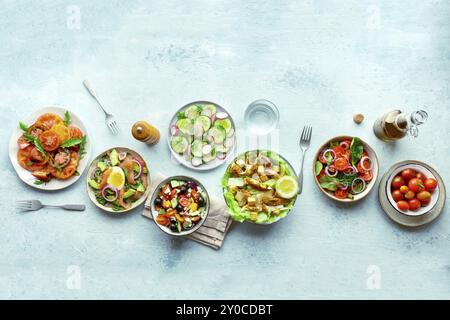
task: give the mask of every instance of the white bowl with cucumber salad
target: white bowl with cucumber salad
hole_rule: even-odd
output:
[[[169,125],[168,143],[172,154],[179,163],[193,170],[204,171],[213,169],[225,163],[234,150],[236,143],[235,124],[229,113],[222,107],[215,103],[207,101],[197,101],[185,105],[176,112]]]

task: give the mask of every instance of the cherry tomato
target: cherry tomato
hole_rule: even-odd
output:
[[[402,211],[407,211],[409,210],[409,206],[408,202],[401,200],[403,201],[398,201],[397,204],[398,209]]]
[[[415,197],[415,193],[414,192],[410,190],[411,191],[409,191],[404,195],[405,199],[410,200],[414,198]]]
[[[360,174],[361,178],[365,181],[367,182],[372,180],[373,179],[373,175],[371,171],[368,171],[362,174]]]
[[[346,152],[346,150],[340,146],[337,146],[333,148],[333,150],[336,154],[336,158],[342,157]]]
[[[334,196],[339,199],[346,199],[348,195],[348,191],[347,190],[343,190],[339,189],[334,192]]]
[[[406,194],[409,190],[409,189],[406,185],[402,185],[399,190],[400,190],[401,193]]]
[[[182,195],[180,196],[179,196],[178,200],[181,206],[186,207],[190,205],[190,201],[189,198],[183,195]]]
[[[60,139],[58,135],[54,132],[50,131],[44,131],[39,137],[39,139],[45,151],[50,152],[55,151],[60,145]]]
[[[347,159],[343,157],[342,157],[335,159],[334,165],[338,171],[344,171],[349,165],[349,163]]]
[[[401,190],[395,190],[392,192],[392,196],[395,202],[397,202],[403,200],[404,198],[403,194],[399,191]]]
[[[392,186],[393,188],[398,189],[403,186],[405,185],[405,183],[404,179],[400,176],[396,176],[393,180],[392,182]]]
[[[429,202],[431,198],[431,195],[429,191],[422,191],[417,194],[417,199],[424,202]]]
[[[323,168],[317,177],[317,179],[319,182],[321,178],[326,175],[325,171]]]
[[[416,173],[416,178],[421,179],[423,181],[425,181],[427,179],[425,175],[423,173],[419,172]]]
[[[424,188],[425,188],[422,180],[417,178],[413,178],[408,182],[408,186],[411,191],[416,192],[416,193],[424,190]]]
[[[156,217],[156,221],[159,225],[168,226],[170,223],[170,221],[168,217],[163,214],[161,214]]]
[[[413,178],[415,178],[416,174],[416,171],[412,169],[406,169],[401,172],[401,176],[407,181],[408,181]]]
[[[421,204],[421,202],[417,199],[413,198],[415,199],[412,199],[408,201],[409,209],[414,211],[420,208]]]
[[[428,201],[421,201],[421,206],[424,207],[428,206],[430,202],[430,200]]]
[[[358,164],[356,166],[357,169],[359,173],[360,173],[364,174],[368,172],[368,171],[363,168],[362,169],[361,162],[358,162]]]
[[[436,189],[437,185],[437,181],[436,180],[432,178],[429,178],[424,181],[424,183],[425,189],[431,192],[432,192]]]

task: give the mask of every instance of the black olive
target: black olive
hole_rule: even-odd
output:
[[[182,212],[183,211],[183,207],[179,204],[178,204],[175,209],[179,212]]]
[[[162,205],[162,200],[158,197],[157,197],[154,202],[155,205]]]
[[[182,186],[180,189],[180,193],[186,193],[188,189],[187,190],[186,186]]]
[[[178,231],[176,224],[171,224],[170,226],[170,230],[174,232]]]
[[[198,205],[201,207],[203,207],[205,205],[205,201],[202,196],[200,196],[198,201]]]

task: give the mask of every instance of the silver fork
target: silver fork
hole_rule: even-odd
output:
[[[303,185],[303,167],[305,155],[306,152],[309,148],[311,140],[312,131],[312,127],[310,126],[304,126],[301,136],[299,144],[302,151],[302,155],[300,171],[297,180],[299,187],[298,195],[302,193]]]
[[[83,84],[93,98],[94,98],[105,114],[105,120],[106,124],[110,130],[113,134],[117,134],[119,131],[119,126],[113,115],[106,111],[106,110],[100,102],[96,93],[93,89],[88,81],[89,80],[85,80],[84,79]]]
[[[42,204],[39,200],[26,200],[22,201],[17,201],[16,203],[16,207],[18,210],[25,211],[36,211],[41,209],[45,207],[54,208],[61,208],[65,210],[74,211],[84,211],[85,209],[85,205],[72,205],[74,204],[66,205],[46,205]]]

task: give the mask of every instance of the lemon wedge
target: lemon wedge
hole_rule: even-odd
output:
[[[277,181],[275,186],[277,194],[281,197],[285,199],[290,199],[296,196],[298,192],[298,188],[299,188],[297,181],[294,177],[290,176],[284,176]]]
[[[125,176],[124,172],[121,168],[116,166],[111,168],[112,169],[111,172],[108,177],[107,182],[109,184],[115,187],[119,190],[120,190],[124,187],[125,181]]]

